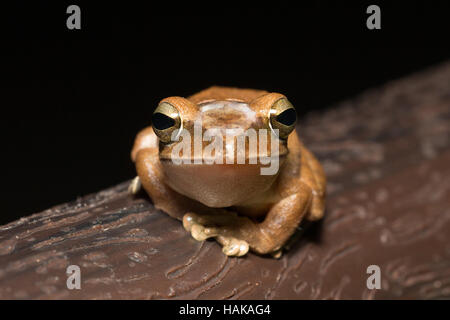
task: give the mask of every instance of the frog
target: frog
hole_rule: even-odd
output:
[[[131,151],[131,160],[135,163],[137,175],[130,184],[129,193],[136,194],[143,188],[157,209],[182,222],[184,228],[197,242],[213,238],[221,245],[223,253],[228,256],[242,257],[250,251],[260,255],[270,255],[278,259],[283,254],[283,250],[303,222],[317,221],[323,217],[325,209],[326,177],[322,166],[316,157],[301,141],[297,132],[297,111],[284,94],[262,90],[214,86],[187,97],[173,96],[162,99],[152,114],[152,124],[138,132]],[[225,129],[235,130],[237,137],[251,130],[267,130],[272,138],[270,144],[277,147],[275,154],[267,153],[278,158],[278,170],[273,174],[260,174],[263,164],[250,161],[261,151],[251,151],[247,144],[244,152],[246,163],[211,162],[206,163],[191,151],[183,152],[183,160],[193,160],[175,164],[173,160],[174,151],[184,139],[176,136],[182,130],[193,133],[195,121],[201,121],[201,132],[214,127],[220,136]],[[208,147],[203,140],[199,146],[202,150]],[[225,149],[234,141],[225,141]],[[223,154],[217,153],[219,159]],[[257,150],[264,149],[259,145]]]

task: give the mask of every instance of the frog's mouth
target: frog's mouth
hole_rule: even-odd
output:
[[[267,165],[275,161],[280,161],[286,157],[287,153],[276,153],[278,154],[267,156],[262,157],[254,156],[241,159],[233,158],[228,158],[224,157],[221,159],[209,156],[189,158],[160,156],[160,161],[165,162],[172,162],[178,165],[186,165],[184,164],[193,165]]]
[[[171,161],[176,164],[214,164],[218,165],[225,164],[236,164],[240,165],[247,164],[268,164],[283,158],[288,154],[288,150],[286,144],[279,141],[264,149],[259,145],[251,147],[245,144],[243,148],[239,148],[239,145],[231,143],[222,145],[220,149],[210,148],[212,146],[207,144],[201,144],[196,150],[195,143],[188,144],[186,148],[175,143],[160,150],[159,157],[161,161]]]
[[[167,163],[171,162],[177,166],[201,166],[205,165],[208,166],[218,166],[219,168],[222,166],[228,166],[232,165],[237,166],[249,166],[268,167],[275,163],[279,163],[283,162],[287,155],[287,152],[286,152],[273,155],[261,157],[256,156],[238,159],[237,157],[232,158],[228,158],[224,157],[220,159],[211,156],[190,158],[176,157],[174,158],[169,156],[169,157],[160,156],[161,163]]]

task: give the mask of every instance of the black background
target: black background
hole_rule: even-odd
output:
[[[263,89],[286,94],[301,115],[314,110],[323,110],[362,91],[446,60],[450,57],[450,11],[444,1],[403,1],[387,2],[307,1],[299,7],[299,1],[288,3],[274,2],[270,4],[254,3],[211,2],[197,5],[169,2],[149,5],[127,2],[88,3],[74,0],[70,2],[17,2],[11,7],[2,7],[1,20],[2,130],[2,200],[0,219],[1,224],[132,178],[135,173],[129,154],[135,134],[149,123],[151,113],[160,99],[173,95],[187,96],[212,85],[222,85]],[[382,30],[366,29],[366,9],[369,4],[378,4],[381,8]],[[66,7],[74,3],[81,7],[81,30],[67,30],[66,25]]]
[[[448,307],[448,301],[442,300],[377,300],[373,301],[353,300],[342,300],[338,301],[324,300],[273,300],[267,301],[241,300],[237,302],[232,301],[206,300],[124,300],[104,301],[68,300],[41,300],[37,301],[31,300],[2,300],[0,304],[3,309],[13,308],[16,315],[28,316],[30,308],[37,313],[45,313],[49,319],[60,319],[62,314],[67,313],[67,309],[75,317],[86,317],[86,313],[96,318],[108,316],[130,317],[130,309],[137,314],[147,314],[151,309],[153,314],[164,315],[164,319],[239,319],[243,318],[258,319],[275,319],[286,318],[301,310],[301,315],[313,315],[322,318],[335,314],[345,314],[346,319],[361,319],[362,315],[370,314],[370,319],[381,319],[385,317],[387,312],[397,318],[412,318],[425,310],[432,310],[444,314]],[[242,315],[216,312],[208,318],[204,315],[180,315],[180,309],[187,305],[197,307],[207,307],[222,310],[226,307],[230,308],[252,305],[255,309],[256,305],[270,306],[270,314],[251,315],[253,314]],[[48,313],[48,309],[53,311]]]

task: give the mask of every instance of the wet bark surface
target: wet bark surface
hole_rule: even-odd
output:
[[[414,298],[423,299],[450,298],[450,65],[448,63],[372,90],[321,113],[307,115],[301,122],[298,130],[302,139],[323,163],[328,179],[327,211],[323,220],[310,226],[280,260],[250,254],[243,258],[229,258],[222,254],[220,246],[215,241],[197,242],[186,233],[180,223],[155,208],[145,194],[133,197],[127,193],[128,182],[21,219],[0,227],[0,299],[158,299],[162,298],[211,299],[383,299]],[[81,272],[81,290],[69,290],[66,285],[68,265],[79,265]],[[367,289],[368,265],[379,265],[381,272],[381,290]]]

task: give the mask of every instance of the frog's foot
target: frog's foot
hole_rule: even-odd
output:
[[[193,213],[186,213],[183,218],[183,225],[186,230],[191,233],[192,237],[198,241],[202,241],[207,239],[213,237],[223,246],[222,250],[225,255],[232,256],[244,256],[249,250],[249,244],[245,241],[226,234],[229,233],[224,227],[209,227],[205,225],[215,224],[219,222],[222,222],[228,218],[225,216],[200,216]],[[235,215],[231,217],[235,218]]]
[[[128,192],[134,195],[138,193],[140,191],[141,187],[141,181],[139,177],[140,176],[136,176],[131,182],[128,188]]]

